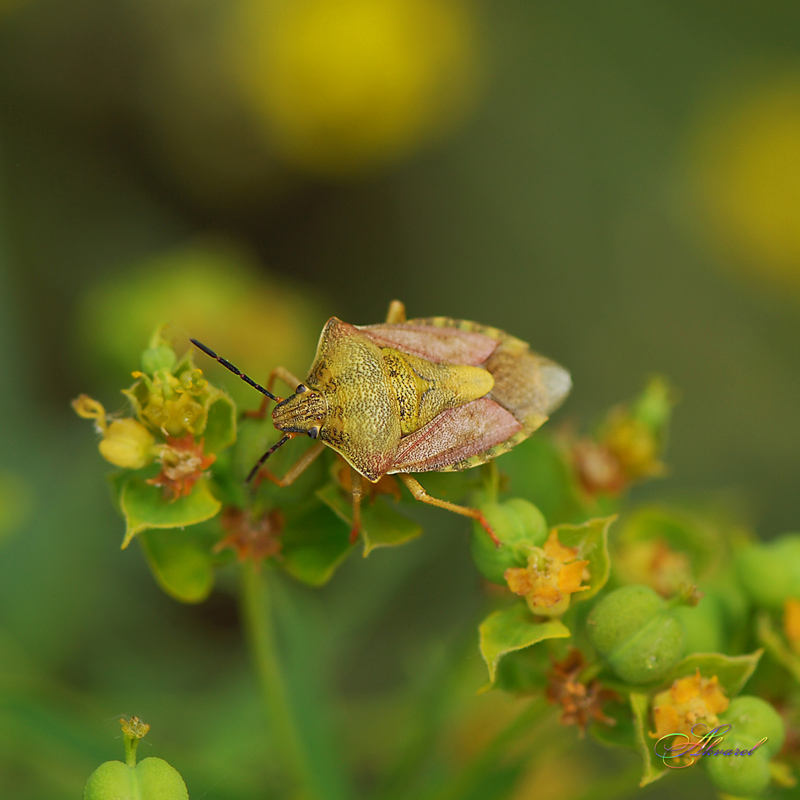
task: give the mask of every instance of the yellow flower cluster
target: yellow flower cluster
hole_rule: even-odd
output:
[[[649,734],[653,738],[659,739],[667,734],[676,733],[684,733],[691,737],[693,726],[700,722],[706,723],[711,727],[717,726],[719,722],[717,715],[727,709],[730,702],[720,687],[717,676],[703,679],[698,668],[695,675],[674,681],[670,689],[656,695],[653,701],[654,716],[656,731]],[[692,740],[699,741],[695,736]]]
[[[590,561],[578,559],[578,548],[572,548],[562,545],[558,538],[557,530],[553,528],[543,548],[534,548],[528,559],[528,566],[523,568],[508,568],[503,575],[511,591],[525,598],[528,605],[533,613],[542,616],[559,616],[567,610],[573,593],[587,590],[591,587],[581,585],[582,581],[589,578],[587,567]]]

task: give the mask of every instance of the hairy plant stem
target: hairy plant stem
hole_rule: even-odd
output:
[[[244,630],[260,689],[265,711],[275,747],[294,784],[296,796],[308,800],[314,800],[324,795],[314,778],[313,766],[294,717],[278,655],[269,591],[263,570],[259,570],[251,561],[242,564],[241,575],[241,606]]]

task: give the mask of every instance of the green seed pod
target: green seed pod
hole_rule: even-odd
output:
[[[731,795],[748,797],[760,794],[765,790],[770,781],[769,754],[763,746],[753,751],[751,755],[735,755],[736,751],[748,751],[756,745],[758,740],[731,732],[716,748],[726,753],[731,753],[731,755],[705,755],[702,759],[710,779],[717,789]]]
[[[755,739],[754,743],[766,736],[768,740],[760,747],[771,756],[775,756],[782,749],[785,739],[785,728],[783,720],[772,705],[758,697],[744,695],[736,698],[731,702],[727,710],[719,718],[725,722],[732,725],[732,731]]]
[[[148,757],[132,767],[118,761],[109,761],[102,764],[94,771],[87,781],[83,796],[84,800],[141,800],[148,798],[163,800],[190,800],[184,781],[178,772],[164,760],[154,757]]]
[[[728,708],[720,717],[720,724],[731,724],[731,730],[714,749],[725,754],[702,756],[711,780],[719,790],[737,796],[758,795],[766,789],[770,781],[769,759],[781,750],[785,737],[784,723],[780,716],[770,704],[755,696],[742,696],[733,700]],[[737,751],[747,754],[737,756]]]
[[[509,568],[526,566],[528,554],[531,546],[542,546],[547,536],[547,524],[542,514],[536,506],[522,498],[513,498],[501,503],[488,503],[480,506],[481,510],[503,546],[497,547],[478,523],[474,524],[471,545],[472,558],[481,574],[492,582],[505,585],[504,573]]]
[[[643,585],[629,585],[616,590],[605,597],[593,608],[587,619],[587,635],[592,645],[622,680],[634,684],[648,683],[662,678],[681,656],[684,649],[684,632],[681,624],[660,596],[650,587]]]
[[[736,566],[740,581],[747,592],[757,605],[776,611],[781,609],[786,598],[800,596],[800,534],[790,532],[767,544],[754,544],[741,549],[736,556]]]

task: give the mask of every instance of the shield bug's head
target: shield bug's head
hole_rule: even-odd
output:
[[[273,410],[272,415],[273,423],[277,429],[286,433],[307,434],[312,438],[318,438],[322,426],[327,414],[327,404],[324,397],[321,393],[308,388],[304,384],[300,384],[293,395],[278,403]]]

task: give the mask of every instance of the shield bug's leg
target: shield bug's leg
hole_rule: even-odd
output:
[[[501,546],[501,543],[482,513],[479,509],[463,506],[430,496],[418,481],[409,474],[397,473],[398,477],[404,482],[416,500],[475,519],[485,530],[497,547]]]
[[[266,469],[259,469],[270,453],[283,443],[288,436],[284,436],[274,448],[270,448],[254,468],[247,480],[249,481],[254,475],[258,474],[257,483],[266,478],[279,486],[284,487],[290,486],[310,465],[320,454],[324,450],[326,445],[322,442],[317,442],[304,453],[289,469],[283,477],[279,478]]]
[[[390,304],[387,315],[386,322],[388,324],[395,324],[405,322],[407,318],[404,304],[398,300],[393,300]]]
[[[361,502],[363,489],[362,484],[362,475],[355,470],[351,468],[351,481],[353,509],[353,525],[350,535],[350,544],[355,542],[361,530]]]
[[[282,380],[292,391],[302,382],[284,367],[276,367],[270,374],[266,386],[267,390],[272,391],[275,381],[278,379]],[[265,396],[258,410],[252,411],[243,411],[243,417],[248,418],[263,419],[266,413],[268,398]]]

